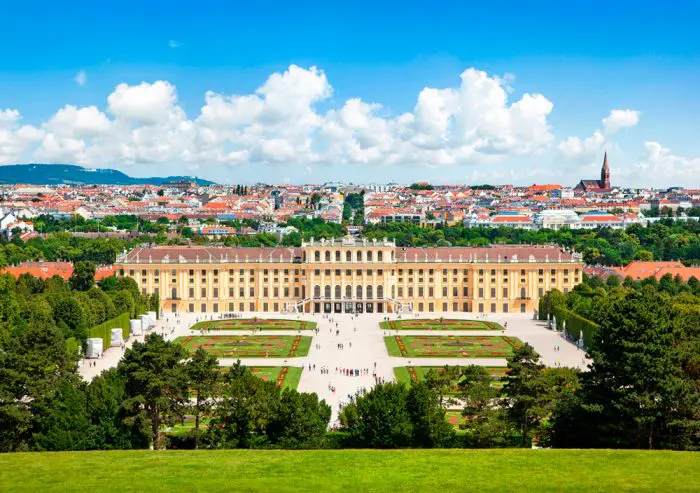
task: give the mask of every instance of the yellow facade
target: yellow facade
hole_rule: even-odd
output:
[[[582,265],[580,255],[554,246],[496,246],[484,248],[399,248],[391,241],[357,241],[352,239],[311,241],[297,248],[156,247],[137,248],[117,259],[117,274],[134,278],[143,293],[158,294],[163,312],[320,312],[325,313],[448,312],[531,312],[537,308],[540,296],[553,288],[566,292],[582,281]]]

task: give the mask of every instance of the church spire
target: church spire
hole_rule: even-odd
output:
[[[605,150],[603,165],[601,171],[601,179],[600,184],[601,188],[606,189],[611,189],[610,182],[610,170],[608,165],[607,150]]]

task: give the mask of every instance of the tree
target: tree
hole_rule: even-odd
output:
[[[119,373],[125,380],[126,399],[124,405],[128,415],[127,423],[141,429],[150,426],[150,442],[152,448],[157,449],[164,445],[160,438],[160,426],[165,425],[172,425],[181,414],[188,396],[187,381],[183,360],[186,356],[185,350],[177,343],[165,341],[162,336],[154,333],[146,336],[144,343],[137,342],[126,352],[119,367]]]
[[[266,429],[266,433],[271,443],[284,448],[312,448],[321,446],[326,434],[328,424],[331,417],[331,408],[314,393],[301,393],[291,389],[285,389],[280,396],[279,404]]]
[[[199,449],[200,429],[200,420],[202,416],[207,414],[213,405],[212,397],[215,395],[218,378],[218,360],[200,346],[186,365],[186,374],[191,394],[194,396],[194,403],[190,406],[191,412],[195,418],[195,428],[193,432],[195,445],[195,449]]]
[[[220,388],[221,397],[214,410],[207,433],[207,441],[210,446],[217,448],[253,448],[268,443],[266,432],[270,422],[275,418],[280,392],[275,383],[267,381],[254,377],[249,369],[237,362],[224,376]]]
[[[341,410],[339,418],[342,426],[349,434],[349,439],[354,445],[369,448],[402,448],[412,446],[413,427],[410,414],[407,409],[408,389],[403,383],[387,383],[377,385],[365,395],[357,396]]]
[[[492,384],[492,377],[484,367],[471,365],[462,369],[460,383],[461,396],[464,406],[462,414],[467,420],[459,427],[465,431],[465,444],[470,447],[485,448],[506,445],[507,425],[502,407],[498,401],[499,392]]]
[[[658,292],[652,284],[611,299],[602,308],[597,321],[600,328],[591,350],[593,365],[583,381],[582,408],[589,417],[590,428],[584,446],[660,448],[682,448],[697,427],[698,399],[696,383],[686,377],[683,361],[685,356],[678,346],[684,338],[691,337],[685,324],[676,322],[677,314],[668,294]]]
[[[79,261],[74,264],[74,269],[69,280],[70,287],[75,290],[82,291],[87,291],[94,285],[95,281],[94,282],[96,267],[93,262],[85,261]]]
[[[426,375],[425,381],[428,386],[437,393],[441,405],[452,405],[454,400],[448,397],[452,392],[460,378],[460,367],[456,366],[445,365],[444,367],[438,370],[434,369],[430,369]]]
[[[407,398],[407,408],[412,424],[412,446],[427,448],[441,448],[448,447],[453,443],[455,432],[451,424],[447,421],[445,409],[441,404],[441,399],[437,392],[429,387],[426,383],[420,382],[411,384]]]
[[[529,344],[525,345],[515,350],[513,355],[508,359],[508,371],[502,393],[509,399],[509,406],[506,411],[509,419],[515,424],[522,435],[525,444],[531,443],[531,431],[539,425],[541,416],[538,410],[538,395],[544,391],[540,375],[544,368],[540,361],[539,355]]]

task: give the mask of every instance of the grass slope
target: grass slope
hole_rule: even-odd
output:
[[[595,450],[536,450],[506,449],[502,450],[406,450],[392,451],[370,450],[268,451],[121,451],[105,452],[0,454],[0,491],[150,491],[263,491],[272,492],[321,491],[481,491],[700,491],[700,460],[696,453]]]

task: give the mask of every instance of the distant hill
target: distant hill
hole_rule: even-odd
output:
[[[215,183],[201,178],[178,176],[138,178],[131,177],[120,171],[112,169],[105,169],[87,168],[75,165],[42,164],[0,165],[0,184],[34,184],[55,185],[59,184],[76,185],[82,184],[89,185],[93,184],[114,185],[134,185],[145,184],[160,185],[166,182],[185,180],[194,181],[201,185],[209,185]]]

